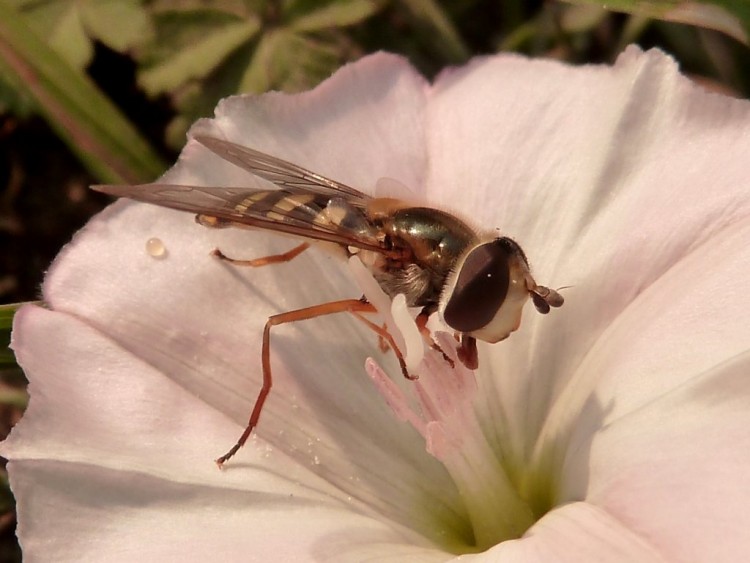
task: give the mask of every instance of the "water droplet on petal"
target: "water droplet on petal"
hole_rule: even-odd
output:
[[[166,257],[167,253],[167,249],[162,240],[158,238],[153,237],[148,239],[146,243],[146,250],[148,254],[152,257],[161,259]]]

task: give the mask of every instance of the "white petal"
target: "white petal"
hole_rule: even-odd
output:
[[[696,248],[630,303],[629,307],[612,323],[589,352],[571,383],[574,394],[580,396],[580,389],[596,386],[596,400],[607,410],[606,423],[615,420],[636,410],[714,367],[750,349],[750,333],[745,316],[734,312],[750,311],[750,295],[744,283],[750,273],[750,218],[731,225],[704,244]]]
[[[418,544],[419,540],[392,529],[378,519],[363,516],[334,503],[311,502],[292,493],[273,494],[211,486],[184,485],[126,471],[110,471],[85,465],[46,461],[11,463],[13,490],[25,501],[19,515],[19,534],[25,560],[66,562],[91,561],[125,562],[134,560],[155,561],[312,561],[357,562],[389,554],[408,555],[410,561],[441,561],[448,558],[445,554]]]
[[[343,264],[310,250],[289,264],[247,270],[218,262],[208,254],[216,246],[231,257],[258,257],[287,250],[295,243],[275,236],[237,230],[209,230],[196,225],[189,214],[119,202],[91,221],[52,267],[45,284],[45,299],[55,309],[77,316],[239,424],[220,444],[218,453],[229,448],[240,434],[260,387],[260,346],[264,323],[271,314],[360,294]],[[274,386],[259,427],[260,435],[352,496],[370,503],[387,516],[424,530],[441,530],[436,520],[459,521],[462,510],[458,495],[442,465],[424,453],[424,445],[418,434],[393,419],[363,369],[365,358],[374,353],[393,366],[392,355],[378,355],[375,336],[349,316],[340,316],[274,328],[272,343]],[[216,122],[201,121],[194,131],[214,134],[276,154],[364,189],[385,174],[408,184],[419,183],[425,167],[422,121],[424,82],[401,58],[377,55],[343,70],[314,91],[298,96],[274,95],[232,98],[221,105]],[[248,174],[222,163],[194,142],[164,181],[213,185],[248,183]],[[159,238],[166,247],[166,256],[158,260],[146,250],[151,237]],[[425,498],[436,501],[434,509],[423,510]],[[236,121],[250,132],[238,135]]]
[[[213,446],[212,457],[228,450],[243,429],[260,387],[260,348],[263,323],[270,314],[360,294],[347,276],[345,265],[310,250],[289,264],[247,270],[220,264],[207,253],[216,246],[233,256],[248,256],[249,241],[258,256],[290,248],[286,242],[267,235],[231,230],[212,231],[195,226],[189,216],[142,205],[116,205],[90,222],[48,274],[44,296],[55,309],[76,315],[238,424]],[[257,431],[264,438],[357,499],[373,504],[388,517],[415,524],[422,530],[440,529],[432,518],[452,520],[461,512],[458,496],[441,464],[424,453],[424,445],[418,434],[394,419],[363,370],[366,357],[376,355],[395,368],[391,355],[377,353],[377,338],[355,319],[340,315],[273,329],[272,352],[274,387]],[[157,260],[146,252],[145,243],[154,234],[164,240],[169,256]],[[422,523],[414,513],[426,497],[440,504],[429,511],[417,511],[427,519]],[[145,229],[143,239],[132,236],[132,229]],[[299,280],[321,280],[312,285]]]
[[[561,563],[605,562],[610,563],[665,563],[666,561],[653,546],[627,528],[620,522],[601,509],[586,503],[573,503],[554,510],[543,517],[520,539],[503,543],[483,554],[461,558],[469,561],[507,563],[546,563],[550,562]]]
[[[731,562],[744,560],[750,551],[750,515],[747,509],[750,499],[750,438],[747,430],[750,425],[750,352],[693,379],[676,391],[653,401],[604,427],[594,438],[590,448],[590,461],[587,498],[604,508],[625,525],[649,541],[671,561],[700,561]],[[585,455],[586,449],[582,446],[578,455]]]
[[[66,561],[106,558],[110,561],[128,561],[137,555],[148,559],[205,560],[209,553],[227,560],[268,560],[271,555],[288,560],[358,561],[382,552],[409,552],[418,560],[440,560],[446,557],[412,532],[381,517],[355,499],[350,498],[277,449],[260,440],[252,440],[226,471],[219,471],[212,460],[228,433],[237,430],[224,416],[80,321],[61,313],[28,306],[18,313],[17,333],[24,337],[13,344],[30,380],[32,400],[26,414],[2,447],[2,454],[13,459],[9,466],[13,489],[19,502],[19,534],[26,559]],[[38,355],[40,341],[48,347],[46,356]]]
[[[595,66],[584,70],[512,57],[487,58],[442,76],[431,94],[406,62],[379,55],[348,67],[310,94],[235,98],[219,107],[216,121],[200,121],[192,134],[211,134],[263,150],[369,192],[381,176],[389,176],[514,237],[528,252],[540,284],[571,285],[565,307],[546,318],[530,316],[508,342],[482,349],[482,390],[501,457],[510,464],[532,458],[536,436],[540,459],[559,443],[554,462],[567,461],[562,491],[568,501],[589,496],[617,517],[580,502],[549,513],[522,540],[502,544],[484,556],[550,560],[562,551],[595,559],[655,560],[650,540],[676,554],[681,522],[705,522],[678,518],[669,482],[686,460],[694,464],[677,485],[687,498],[689,485],[706,478],[714,524],[707,537],[718,542],[726,519],[742,522],[743,494],[721,511],[730,480],[746,464],[743,455],[730,459],[732,443],[742,447],[745,405],[724,399],[721,389],[745,390],[735,377],[709,372],[701,388],[719,397],[716,413],[673,390],[732,355],[750,348],[741,314],[731,318],[722,309],[749,310],[744,288],[750,261],[740,242],[748,240],[745,156],[750,152],[750,105],[703,93],[678,75],[674,63],[660,54],[630,50],[613,69]],[[154,522],[173,519],[191,529],[212,530],[225,518],[219,511],[202,514],[191,492],[208,483],[216,504],[241,513],[253,494],[271,494],[273,500],[246,510],[270,523],[253,526],[232,513],[222,545],[249,539],[249,545],[268,539],[274,554],[300,558],[328,542],[343,519],[365,531],[344,530],[341,549],[323,554],[358,560],[378,541],[385,557],[396,546],[411,557],[442,558],[405,528],[439,543],[442,534],[467,535],[463,504],[442,466],[427,456],[418,435],[392,418],[363,371],[364,358],[376,350],[376,338],[351,318],[323,319],[273,329],[274,389],[260,425],[261,440],[240,452],[235,466],[220,474],[211,463],[240,433],[259,386],[259,336],[268,315],[359,293],[342,265],[310,251],[289,264],[247,271],[219,263],[207,253],[217,246],[233,257],[256,257],[289,249],[293,243],[264,234],[200,229],[189,215],[120,203],[93,220],[55,263],[45,285],[45,298],[58,313],[33,310],[19,314],[19,356],[34,380],[30,413],[2,451],[15,459],[14,486],[27,491],[29,513],[21,521],[21,535],[36,537],[35,522],[58,507],[35,502],[32,479],[42,479],[51,487],[40,498],[58,498],[62,513],[92,500],[85,485],[96,484],[123,503],[123,518],[134,538],[153,532]],[[193,141],[164,181],[210,185],[245,185],[254,181]],[[144,523],[127,504],[129,486],[162,496]],[[303,531],[299,545],[281,545],[281,505]],[[676,420],[640,444],[641,434],[660,424],[657,395]],[[90,509],[69,535],[96,529],[101,517]],[[707,478],[706,451],[715,452],[726,471]],[[159,260],[146,250],[152,236],[164,242],[168,253]],[[695,448],[680,448],[684,426],[696,437]],[[107,540],[120,547],[119,520],[111,529]],[[81,491],[63,491],[67,478],[82,484]],[[711,545],[696,536],[691,545],[698,553]],[[726,542],[725,557],[737,555],[739,543]],[[575,425],[572,444],[557,439]],[[363,551],[346,551],[362,536]],[[321,527],[304,527],[317,513]],[[665,451],[653,471],[648,460]],[[619,467],[631,471],[621,487]]]
[[[585,497],[604,506],[630,527],[659,545],[660,551],[677,560],[735,561],[750,550],[750,540],[744,532],[750,524],[745,508],[750,500],[747,472],[750,462],[746,431],[750,423],[750,380],[746,377],[750,369],[750,335],[744,315],[732,313],[750,310],[750,296],[741,283],[750,268],[750,220],[733,225],[693,252],[636,299],[607,332],[580,368],[581,377],[572,380],[571,395],[577,394],[576,386],[586,387],[593,376],[598,382],[596,391],[575,419],[572,441],[558,439],[560,449],[567,452],[562,501]],[[550,418],[550,428],[566,426],[554,413]],[[701,530],[695,534],[685,534],[685,530]],[[561,403],[572,402],[562,395]]]
[[[17,313],[13,347],[30,381],[31,401],[26,413],[2,447],[3,455],[14,460],[49,460],[149,475],[155,478],[187,484],[281,493],[293,481],[296,494],[314,499],[337,494],[337,490],[328,486],[302,466],[291,463],[285,455],[264,443],[252,444],[243,453],[253,475],[240,476],[242,472],[220,471],[213,462],[227,435],[233,435],[237,428],[225,416],[83,322],[65,314],[29,305]],[[276,463],[288,467],[282,477],[269,471]]]
[[[207,134],[232,141],[289,161],[335,180],[346,183],[366,193],[373,193],[379,177],[393,177],[416,191],[422,191],[427,154],[424,145],[424,106],[426,85],[423,78],[403,59],[392,55],[376,54],[344,67],[312,91],[293,95],[273,93],[256,96],[236,96],[225,99],[217,106],[215,120],[201,120],[190,130],[190,135]],[[199,185],[246,185],[249,174],[223,161],[195,142],[187,147],[178,163],[165,177],[164,181]]]
[[[538,282],[552,287],[567,285],[565,307],[542,318],[529,307],[520,330],[503,343],[480,349],[486,404],[481,408],[492,416],[494,428],[507,428],[509,419],[524,432],[497,435],[498,449],[513,457],[527,458],[550,408],[573,377],[584,358],[610,324],[641,293],[698,246],[710,240],[727,225],[747,215],[750,204],[746,182],[746,155],[750,153],[750,103],[706,93],[677,73],[675,62],[657,51],[645,53],[631,47],[613,68],[600,66],[574,68],[550,61],[530,61],[517,56],[489,57],[440,76],[429,102],[427,130],[431,164],[427,191],[437,201],[470,215],[477,223],[516,238],[529,256]],[[722,280],[738,291],[742,277]],[[692,339],[701,348],[702,329],[699,325]],[[583,397],[592,391],[590,387],[578,389]]]

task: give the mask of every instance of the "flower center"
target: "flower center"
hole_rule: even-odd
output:
[[[509,463],[492,447],[481,427],[473,404],[478,390],[475,374],[462,364],[456,355],[456,341],[446,332],[435,332],[434,337],[438,345],[452,361],[453,365],[438,351],[431,348],[424,350],[422,339],[404,300],[399,296],[385,309],[384,295],[373,294],[373,286],[361,277],[361,269],[355,275],[367,297],[378,309],[385,318],[389,330],[404,353],[407,365],[412,372],[421,377],[408,387],[413,390],[410,397],[392,380],[373,359],[367,359],[366,370],[396,417],[412,425],[425,440],[426,450],[444,465],[455,484],[466,506],[477,550],[482,551],[503,541],[521,537],[536,519],[529,504],[521,495],[509,475]]]

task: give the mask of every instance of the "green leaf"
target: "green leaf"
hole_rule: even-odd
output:
[[[13,73],[4,72],[2,64],[0,64],[0,114],[6,113],[10,113],[20,117],[27,117],[35,112],[36,106],[32,98],[24,90],[23,85]]]
[[[85,68],[93,57],[93,46],[84,29],[77,6],[71,3],[68,10],[64,11],[49,34],[41,37],[47,37],[48,44],[67,61],[76,68]]]
[[[23,306],[29,304],[38,304],[38,302],[31,302],[27,303],[18,303],[6,305],[0,305],[0,405],[10,405],[24,410],[28,402],[28,395],[25,390],[26,380],[16,361],[13,351],[9,348],[13,321],[16,312]]]
[[[253,38],[261,27],[257,19],[241,19],[212,11],[191,11],[189,12],[169,12],[156,17],[160,36],[165,41],[157,41],[160,47],[151,51],[143,58],[152,60],[139,75],[139,83],[151,95],[172,91],[193,79],[205,78],[213,71],[233,52]]]
[[[84,74],[72,67],[33,32],[20,14],[5,3],[0,1],[0,72],[13,77],[14,83],[23,85],[50,124],[93,174],[101,181],[111,183],[132,183],[151,180],[165,169],[165,165],[130,123]]]
[[[153,32],[150,18],[139,0],[87,0],[81,4],[80,16],[88,33],[115,51],[122,52],[142,44],[152,38]]]
[[[264,35],[254,51],[252,60],[240,84],[240,92],[262,92],[272,89],[278,89],[289,92],[300,91],[309,88],[328,76],[339,66],[341,61],[335,44],[306,35],[297,34],[287,29],[277,29]]]
[[[381,3],[373,0],[335,0],[326,4],[322,2],[313,3],[312,9],[304,9],[298,6],[289,9],[289,20],[288,27],[297,32],[312,32],[357,24],[375,14],[381,7]]]
[[[258,43],[254,51],[250,64],[242,77],[239,90],[243,92],[257,93],[266,91],[270,89],[272,84],[278,79],[281,69],[275,65],[275,59],[279,48],[283,48],[284,39],[282,31],[272,31],[264,34]]]
[[[233,53],[203,80],[199,82],[193,80],[173,93],[174,105],[180,113],[169,125],[166,137],[169,145],[178,148],[184,144],[185,134],[190,125],[197,119],[201,117],[211,116],[219,99],[239,91],[240,79],[247,68],[253,52],[252,42],[242,46]]]
[[[15,303],[11,304],[0,305],[0,368],[4,369],[16,365],[15,357],[12,351],[9,347],[10,343],[10,338],[14,315],[25,303]]]
[[[26,22],[38,36],[44,38],[53,49],[74,67],[83,69],[90,63],[94,50],[92,38],[96,39],[116,51],[123,52],[142,44],[150,38],[152,34],[150,19],[140,0],[6,0],[6,3],[17,9],[24,17]]]
[[[718,30],[746,44],[750,44],[750,2],[735,0],[690,1],[678,0],[613,0],[605,4],[608,9],[658,19],[688,24]],[[567,0],[572,3],[602,5],[602,3],[591,0]]]
[[[210,115],[218,99],[238,92],[263,92],[271,89],[293,91],[309,88],[332,73],[345,59],[343,53],[351,51],[351,40],[339,30],[342,26],[355,24],[370,16],[383,5],[384,0],[285,0],[281,1],[245,0],[157,0],[149,5],[156,28],[156,40],[137,54],[140,65],[139,82],[150,95],[169,93],[179,114],[168,127],[167,138],[171,146],[181,145],[188,124],[198,118]]]
[[[16,312],[20,307],[27,303],[23,303],[4,304],[0,305],[0,331],[9,331],[12,326],[12,322]],[[39,303],[37,302],[29,302],[32,303]]]
[[[575,6],[571,6],[563,12],[560,18],[560,27],[564,32],[569,34],[590,32],[597,26],[601,24],[602,20],[607,16],[608,12],[600,6],[579,5]]]
[[[400,4],[404,6],[414,20],[418,33],[423,41],[431,45],[434,50],[450,62],[462,62],[468,59],[470,55],[468,47],[464,44],[451,20],[442,9],[440,3],[433,0],[400,0]]]
[[[38,36],[45,38],[48,44],[71,65],[77,68],[84,68],[90,61],[93,55],[93,46],[83,27],[76,0],[55,0],[47,2],[38,2],[11,0],[12,4],[20,11],[27,23]]]

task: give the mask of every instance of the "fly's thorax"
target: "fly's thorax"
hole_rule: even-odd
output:
[[[406,207],[396,211],[384,221],[383,228],[390,238],[394,247],[408,249],[412,261],[438,275],[445,277],[468,246],[476,242],[477,236],[473,229],[455,216],[440,210],[424,207]]]
[[[520,326],[523,305],[529,297],[529,266],[521,249],[512,239],[501,237],[490,240],[486,240],[469,248],[457,262],[455,268],[448,277],[441,297],[439,310],[444,322],[456,331],[490,343],[497,342],[506,338]]]
[[[392,251],[381,268],[373,268],[373,273],[383,289],[389,295],[394,296],[400,293],[405,295],[409,306],[436,306],[445,281],[456,260],[477,238],[476,233],[460,219],[443,211],[425,207],[415,207],[399,200],[382,198],[371,201],[366,211],[368,219],[385,237],[384,246]]]

